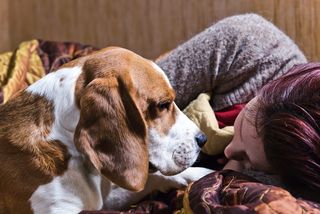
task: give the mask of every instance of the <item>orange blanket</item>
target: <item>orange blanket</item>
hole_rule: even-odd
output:
[[[4,103],[18,92],[41,78],[48,73],[54,71],[61,65],[67,62],[96,50],[96,48],[90,46],[82,45],[78,43],[64,42],[57,42],[38,40],[32,40],[30,41],[22,42],[17,49],[12,52],[7,52],[0,55],[0,104]]]

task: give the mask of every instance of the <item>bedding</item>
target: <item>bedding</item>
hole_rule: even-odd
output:
[[[234,133],[233,126],[226,126],[220,129],[218,121],[211,107],[209,102],[211,97],[209,93],[202,93],[186,107],[183,112],[207,135],[207,143],[203,146],[202,151],[207,154],[211,155],[215,155],[223,153],[224,149],[232,139]]]
[[[282,188],[275,186],[263,184],[253,178],[231,170],[225,170],[212,173],[191,184],[184,190],[177,191],[174,200],[171,197],[171,204],[164,206],[164,202],[154,201],[144,202],[135,206],[131,209],[120,213],[164,213],[187,214],[209,214],[214,213],[243,214],[260,213],[258,214],[275,213],[286,213],[290,214],[303,213],[320,213],[320,204],[300,199],[296,199],[287,191]],[[84,214],[95,213],[108,214],[121,212],[102,211],[93,212],[87,211],[81,212]]]
[[[84,211],[81,213],[103,213],[107,214],[118,213],[174,213],[178,214],[197,213],[308,213],[320,213],[320,204],[296,198],[283,188],[273,185],[269,185],[255,179],[253,177],[229,170],[221,171],[221,164],[215,164],[218,158],[222,157],[223,145],[227,144],[230,140],[232,136],[233,130],[232,126],[220,127],[214,112],[210,103],[210,94],[200,94],[185,110],[186,114],[203,129],[208,136],[211,143],[204,151],[202,158],[197,163],[198,166],[204,166],[212,169],[216,169],[217,171],[191,184],[185,188],[171,191],[167,193],[156,192],[146,198],[126,211]],[[77,43],[67,42],[58,42],[39,40],[32,40],[21,43],[15,51],[5,53],[0,55],[0,103],[5,102],[21,90],[68,61],[95,51],[97,48]],[[232,111],[239,107],[231,108]]]
[[[29,40],[21,43],[15,51],[0,54],[0,104],[4,103],[18,92],[25,88],[29,85],[41,78],[48,73],[54,71],[63,64],[81,56],[88,54],[98,49],[90,46],[72,42],[54,42],[42,40]]]

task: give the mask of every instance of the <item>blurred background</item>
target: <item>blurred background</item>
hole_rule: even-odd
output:
[[[132,50],[145,57],[152,59],[175,47],[220,19],[232,15],[252,12],[260,14],[275,24],[293,39],[305,53],[309,60],[320,60],[320,54],[320,5],[320,0],[0,0],[0,23],[1,27],[0,40],[0,52],[12,50],[16,48],[20,42],[32,39],[39,39],[59,41],[74,41],[102,48],[108,46],[121,46]]]

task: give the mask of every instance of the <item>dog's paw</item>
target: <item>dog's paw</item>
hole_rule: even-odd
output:
[[[174,189],[181,188],[186,186],[190,183],[196,181],[210,173],[214,172],[215,171],[206,168],[198,167],[190,167],[188,168],[182,172],[176,175],[170,176],[165,176],[158,172],[152,175],[152,179],[157,187],[157,189],[163,192],[166,192],[170,190],[170,189]]]

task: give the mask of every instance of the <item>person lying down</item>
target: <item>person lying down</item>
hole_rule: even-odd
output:
[[[177,93],[176,103],[181,108],[188,107],[184,110],[208,136],[208,141],[201,151],[209,155],[224,154],[230,160],[224,168],[241,171],[253,175],[252,171],[256,171],[274,175],[282,186],[290,190],[294,195],[319,202],[320,186],[318,179],[320,175],[320,146],[319,142],[320,134],[319,124],[320,96],[315,92],[319,90],[320,63],[307,63],[307,59],[297,45],[286,35],[274,25],[259,15],[253,14],[245,14],[226,18],[218,22],[179,46],[157,61],[158,65],[165,71]],[[238,115],[233,127],[220,128],[212,111],[220,111],[238,104],[247,104]]]

